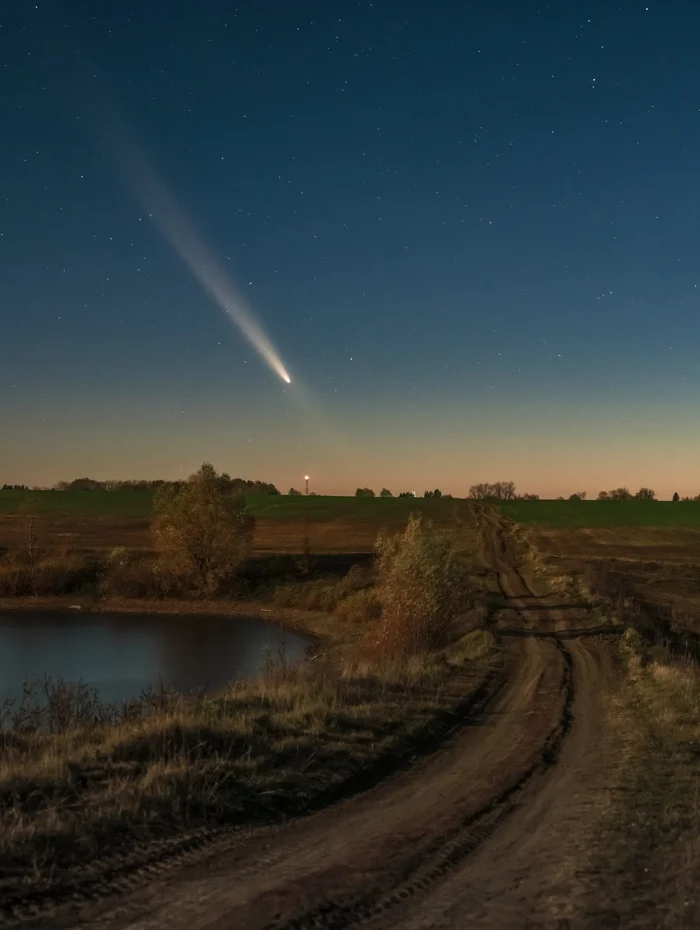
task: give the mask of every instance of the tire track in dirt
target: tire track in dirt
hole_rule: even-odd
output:
[[[16,896],[6,896],[0,900],[0,928],[7,930],[31,925],[44,915],[59,911],[64,905],[79,902],[94,902],[107,897],[129,893],[146,883],[179,866],[188,866],[214,856],[237,855],[237,851],[269,830],[269,826],[242,827],[236,823],[198,828],[133,846],[129,849],[104,856],[97,855],[89,866],[78,869],[72,880]],[[415,762],[417,757],[435,752],[466,719],[478,719],[503,686],[505,676],[495,668],[485,676],[482,684],[454,709],[454,715],[451,722],[444,718],[433,726],[430,733],[416,747],[412,757],[383,759],[310,802],[308,812],[312,817],[315,810],[342,803],[345,798],[371,789],[389,776],[400,772]]]
[[[243,837],[237,847],[210,851],[206,859],[180,870],[155,876],[151,884],[119,899],[44,918],[40,926],[53,930],[59,927],[147,930],[168,926],[170,930],[245,928],[249,930],[329,930],[362,925],[378,930],[400,925],[412,930],[430,927],[520,927],[562,911],[573,880],[569,835],[580,835],[580,818],[593,802],[585,780],[595,788],[604,769],[599,750],[602,696],[609,669],[604,649],[595,642],[563,641],[549,626],[566,621],[561,611],[555,613],[534,593],[513,559],[503,527],[489,509],[477,509],[484,538],[484,548],[505,598],[516,612],[527,604],[529,621],[548,630],[542,633],[522,624],[504,637],[508,656],[506,684],[492,693],[438,752],[363,794],[310,817]]]

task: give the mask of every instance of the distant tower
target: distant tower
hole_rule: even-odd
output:
[[[309,475],[305,475],[305,492],[308,497],[309,491]]]

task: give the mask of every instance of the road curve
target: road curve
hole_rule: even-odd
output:
[[[440,750],[369,791],[312,816],[248,833],[222,850],[215,846],[184,867],[167,871],[129,893],[92,904],[81,902],[42,916],[41,928],[101,928],[105,930],[232,930],[298,930],[363,926],[376,930],[469,927],[517,928],[572,920],[576,897],[576,865],[582,854],[585,831],[606,778],[605,697],[612,672],[605,648],[594,638],[562,636],[567,609],[553,610],[547,594],[536,594],[511,553],[504,528],[492,511],[479,507],[485,553],[516,621],[504,633],[507,675]]]

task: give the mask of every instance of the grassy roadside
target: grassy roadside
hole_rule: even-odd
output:
[[[300,812],[349,788],[362,773],[394,767],[455,721],[456,715],[499,665],[499,654],[489,633],[478,631],[466,634],[444,651],[399,662],[366,663],[348,656],[322,659],[299,668],[277,667],[255,682],[233,685],[216,696],[187,701],[174,696],[155,696],[148,707],[142,701],[107,723],[71,727],[62,732],[23,735],[21,722],[5,737],[0,765],[0,897],[9,898],[40,887],[75,880],[77,869],[134,842],[170,835],[180,830],[213,823],[248,823]]]
[[[630,626],[619,644],[619,658],[623,677],[610,714],[618,729],[620,752],[624,759],[619,783],[612,788],[612,803],[607,814],[598,825],[592,846],[598,851],[584,869],[591,889],[582,909],[593,927],[626,926],[664,928],[694,928],[700,926],[700,900],[696,892],[700,871],[700,670],[694,662],[660,645],[652,645]]]
[[[590,623],[602,629],[625,630],[622,636],[610,643],[618,670],[617,686],[608,700],[606,733],[601,733],[601,742],[614,743],[615,765],[611,768],[608,785],[600,797],[585,842],[589,857],[577,869],[578,885],[573,906],[577,926],[595,928],[632,927],[665,928],[695,928],[700,926],[700,899],[696,891],[700,874],[700,665],[697,660],[697,618],[676,616],[666,611],[616,571],[605,565],[587,565],[575,576],[556,576],[533,540],[528,527],[513,527],[511,541],[529,572],[548,578],[551,590],[566,594],[568,601],[585,603]]]

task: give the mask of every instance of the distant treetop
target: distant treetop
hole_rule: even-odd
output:
[[[178,490],[184,485],[184,481],[170,481],[161,479],[149,480],[110,480],[100,481],[88,478],[80,478],[69,481],[59,481],[53,489],[63,491],[123,491],[154,492],[164,488]],[[276,495],[280,493],[274,484],[257,480],[250,480],[239,478],[231,478],[226,472],[216,476],[221,488],[227,490],[239,490],[264,494]]]
[[[515,483],[511,481],[500,481],[492,483],[483,483],[472,485],[469,490],[469,497],[475,499],[483,499],[512,500],[516,498],[515,487]]]
[[[636,494],[632,494],[626,486],[608,491],[600,491],[597,497],[598,500],[627,500],[627,501],[635,499],[652,501],[656,500],[656,495],[654,490],[643,487],[638,490]]]

